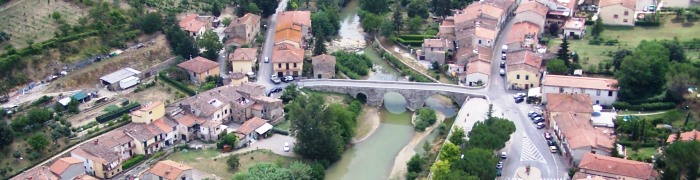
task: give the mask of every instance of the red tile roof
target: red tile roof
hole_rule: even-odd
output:
[[[178,176],[180,176],[183,172],[194,169],[192,167],[172,161],[173,160],[167,160],[163,161],[160,161],[156,163],[153,167],[149,169],[149,173],[150,173],[168,180],[177,180]]]
[[[614,137],[606,135],[601,132],[596,130],[590,123],[591,113],[560,112],[554,112],[550,114],[563,134],[566,141],[571,149],[583,148],[588,147],[595,148],[609,152],[612,149],[614,141]]]
[[[262,126],[268,122],[267,120],[262,119],[258,117],[253,117],[242,124],[241,127],[236,130],[238,132],[244,134],[249,134],[253,132],[258,128]]]
[[[583,88],[590,89],[611,90],[615,91],[618,90],[617,83],[618,85],[618,81],[614,79],[602,78],[585,77],[575,76],[549,75],[545,75],[542,83],[546,86],[566,87]]]
[[[277,19],[278,24],[280,24],[288,22],[292,22],[293,24],[306,26],[311,27],[310,11],[285,11],[280,13],[279,12]]]
[[[299,63],[303,62],[304,54],[304,49],[298,48],[291,48],[293,49],[285,50],[275,50],[273,51],[272,60],[273,63]]]
[[[162,131],[168,133],[173,131],[173,127],[170,125],[166,123],[164,118],[160,118],[152,122],[152,124],[158,128]]]
[[[539,26],[531,22],[527,21],[523,22],[519,22],[514,24],[511,29],[508,33],[506,41],[506,44],[509,44],[519,42],[524,42],[525,40],[525,36],[527,35],[531,35],[536,37],[539,33],[540,29]]]
[[[257,59],[257,49],[255,48],[238,48],[233,53],[229,55],[229,61],[253,61]]]
[[[591,97],[587,94],[567,94],[549,93],[545,95],[547,100],[546,109],[549,112],[567,112],[588,113],[593,113],[593,105]]]
[[[684,132],[680,134],[680,141],[690,141],[697,140],[700,135],[700,131],[693,129],[693,130],[688,132]],[[676,141],[676,135],[674,132],[672,135],[671,133],[667,139],[668,144],[673,142]]]
[[[508,68],[507,67],[508,72],[519,70],[525,70],[531,73],[535,74],[539,74],[542,61],[542,57],[536,53],[531,51],[523,50],[525,51],[511,52],[508,56],[510,57],[506,60]]]
[[[187,127],[189,127],[196,123],[203,123],[205,120],[196,116],[189,114],[187,114],[175,120],[179,123]]]
[[[649,163],[642,162],[612,157],[589,153],[585,153],[583,157],[578,166],[582,172],[590,172],[591,174],[600,173],[604,173],[610,175],[614,175],[640,179],[655,179],[658,177],[658,173],[654,169],[653,165]]]
[[[219,67],[219,63],[213,61],[202,57],[197,57],[179,64],[177,66],[189,71],[197,73],[202,73],[209,70]]]
[[[49,169],[52,172],[55,174],[60,175],[69,167],[74,164],[81,164],[81,166],[82,166],[83,161],[73,157],[65,157],[59,159],[52,164]]]
[[[518,7],[515,12],[516,14],[528,11],[531,11],[535,13],[544,17],[546,16],[549,9],[547,6],[539,2],[532,0],[534,1],[529,1],[521,3]]]
[[[481,61],[472,61],[467,64],[467,69],[466,74],[480,73],[488,75],[490,75],[491,69],[491,64],[487,62]]]
[[[197,20],[195,19],[199,16],[196,14],[189,14],[191,15],[187,15],[184,19],[179,22],[179,26],[186,31],[193,32],[197,32],[203,27],[206,25],[205,23]]]
[[[634,10],[636,7],[637,0],[600,0],[599,5],[600,8],[603,8],[607,6],[617,5],[618,4],[624,7]]]

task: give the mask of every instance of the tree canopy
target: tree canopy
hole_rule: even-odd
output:
[[[479,148],[469,148],[464,154],[464,158],[461,158],[452,164],[452,171],[463,171],[475,176],[484,179],[496,179],[496,171],[495,167],[498,160],[494,155],[492,150],[488,150]]]
[[[287,105],[289,119],[291,122],[291,131],[295,133],[297,141],[295,144],[294,151],[303,157],[316,160],[321,160],[329,162],[333,162],[339,159],[344,149],[344,139],[342,133],[340,122],[333,121],[333,110],[326,108],[323,96],[313,95],[307,96],[297,96],[291,103]]]
[[[566,73],[568,68],[567,69],[565,62],[564,64],[564,60],[558,59],[552,59],[547,62],[546,67],[547,71],[549,74],[553,74],[562,75]]]
[[[700,141],[689,141],[685,142],[681,141],[677,141],[672,144],[668,146],[664,152],[666,167],[667,165],[664,175],[664,179],[680,179],[681,175],[686,175],[686,179],[695,179],[698,177],[697,170],[700,166]]]
[[[218,35],[214,32],[210,30],[206,30],[204,34],[199,37],[197,41],[198,46],[205,49],[203,56],[208,59],[213,61],[217,61],[218,59],[218,55],[219,51],[223,49],[223,44],[220,40]]]
[[[41,152],[49,145],[49,142],[44,134],[39,133],[37,133],[33,135],[27,140],[27,142],[34,150]]]
[[[14,135],[11,129],[4,120],[0,120],[0,150],[3,150],[11,145],[14,139]]]
[[[665,83],[665,76],[668,68],[669,58],[669,51],[662,45],[658,42],[654,41],[642,41],[632,54],[624,58],[621,64],[620,69],[615,73],[618,80],[620,88],[619,95],[621,99],[644,99],[656,95],[660,93]]]
[[[361,10],[369,12],[375,14],[381,14],[385,13],[389,11],[389,0],[361,0],[360,2]]]

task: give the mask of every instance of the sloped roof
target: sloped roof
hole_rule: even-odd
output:
[[[197,73],[202,73],[209,70],[219,67],[219,63],[213,61],[200,56],[181,63],[177,65],[177,66],[189,71]]]
[[[614,79],[604,78],[583,77],[577,76],[550,75],[545,75],[542,83],[546,86],[567,87],[583,88],[590,89],[611,90],[615,91],[619,89],[617,86],[618,81]]]
[[[126,68],[122,69],[101,77],[100,79],[103,81],[110,83],[110,84],[115,83],[132,76],[140,74],[141,72],[131,68]]]
[[[179,26],[186,31],[193,32],[197,32],[203,27],[206,25],[205,22],[202,22],[196,19],[199,16],[196,14],[191,14],[189,15],[188,15],[183,19],[179,22]]]
[[[267,123],[267,120],[257,117],[253,117],[242,124],[236,131],[243,134],[249,134],[253,132],[258,128],[262,126]]]
[[[491,69],[491,64],[487,62],[481,61],[472,61],[467,64],[467,69],[466,74],[468,74],[481,73],[486,75],[490,75]]]
[[[700,131],[693,129],[693,130],[688,132],[684,132],[680,134],[680,141],[690,141],[697,140],[700,135]],[[676,141],[676,135],[674,132],[672,135],[671,133],[667,139],[668,144],[673,142]]]
[[[437,47],[446,47],[447,45],[446,41],[448,40],[442,39],[424,39],[423,46],[424,48]]]
[[[497,32],[494,30],[489,29],[480,27],[476,27],[475,31],[475,35],[478,37],[480,37],[494,40],[496,36]]]
[[[522,51],[515,52],[508,54],[509,58],[506,61],[507,67],[508,72],[519,70],[525,70],[531,73],[535,74],[539,73],[542,61],[542,57],[536,53],[529,51],[526,50]]]
[[[304,50],[300,48],[291,48],[293,49],[283,50],[275,50],[273,51],[272,60],[273,63],[299,63],[303,62],[304,54]]]
[[[547,96],[547,101],[546,110],[550,112],[566,112],[587,113],[593,113],[593,105],[591,97],[587,94],[566,94],[552,93],[548,93],[544,95]]]
[[[538,35],[540,30],[539,26],[531,22],[527,21],[523,22],[519,22],[514,24],[511,29],[508,33],[506,41],[506,44],[509,44],[519,42],[524,42],[525,40],[525,36],[528,35],[536,36]]]
[[[229,61],[255,61],[257,58],[257,48],[238,48],[233,53],[229,55]]]
[[[326,54],[320,54],[322,55],[315,56],[311,58],[313,67],[315,68],[317,67],[330,68],[334,68],[336,63],[336,57]]]
[[[168,123],[167,121],[172,121],[170,120],[165,118],[161,118],[152,122],[152,125],[158,128],[162,131],[166,133],[168,133],[174,131],[173,128],[174,125],[175,127],[175,124]]]
[[[515,12],[516,14],[528,11],[531,11],[537,14],[542,16],[543,18],[546,17],[547,13],[549,10],[549,8],[545,5],[533,0],[534,1],[529,1],[521,3],[518,7]]]
[[[610,174],[635,178],[642,179],[655,179],[658,175],[654,168],[653,164],[636,161],[613,157],[606,156],[595,154],[590,153],[586,153],[580,162],[578,167],[581,169]]]
[[[149,173],[150,173],[168,180],[177,180],[178,176],[184,172],[193,169],[192,167],[172,161],[173,160],[163,160],[165,161],[160,161],[156,163],[153,167],[149,169]]]
[[[591,113],[562,112],[552,112],[550,115],[556,122],[561,132],[563,133],[570,148],[575,149],[585,147],[595,148],[609,152],[613,148],[614,139],[610,136],[608,136],[597,130],[590,124]]]
[[[566,21],[565,25],[562,27],[565,29],[569,29],[584,30],[586,26],[585,25],[585,20],[582,18],[570,18],[570,19]]]
[[[290,41],[294,42],[299,43],[301,44],[302,40],[301,27],[299,26],[293,25],[290,23],[286,23],[284,24],[280,24],[276,27],[275,36],[275,44],[285,41]]]
[[[277,20],[278,24],[290,22],[297,25],[309,26],[310,27],[311,26],[311,22],[310,15],[311,15],[310,11],[284,11],[280,13],[278,13],[278,15]]]
[[[477,17],[477,16],[481,16],[483,14],[499,19],[501,18],[504,12],[504,10],[489,3],[479,2],[474,2],[466,7],[463,11],[464,11],[464,14],[469,14],[463,18],[458,18],[458,16],[455,16],[455,23],[460,23],[465,20],[470,20]]]
[[[60,158],[57,160],[49,167],[50,171],[54,173],[54,174],[61,175],[69,167],[74,164],[81,164],[81,167],[83,162],[83,161],[79,159],[72,157],[63,157],[65,158]]]
[[[604,8],[608,6],[617,5],[619,4],[620,5],[627,8],[634,10],[636,7],[637,0],[600,0],[599,3],[600,8]]]
[[[223,31],[227,33],[231,32],[234,27],[239,26],[251,26],[257,24],[260,20],[260,16],[250,13],[246,13],[244,16],[233,19],[230,25]]]

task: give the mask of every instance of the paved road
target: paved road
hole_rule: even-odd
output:
[[[266,28],[266,34],[264,43],[262,46],[262,52],[259,58],[259,68],[256,83],[266,86],[266,92],[276,87],[283,87],[287,85],[285,83],[277,84],[273,84],[270,79],[273,72],[271,63],[264,63],[266,57],[272,58],[272,52],[274,45],[274,30],[276,25],[277,17],[277,13],[284,11],[286,8],[288,0],[281,0],[275,14],[272,15],[268,18]]]
[[[425,90],[444,91],[458,93],[483,94],[487,91],[480,89],[472,89],[468,87],[456,85],[439,83],[420,83],[414,82],[392,81],[383,81],[361,80],[332,79],[331,79],[305,79],[307,80],[302,80],[297,84],[301,87],[316,86],[326,86],[349,87],[383,88],[396,89],[404,89]]]

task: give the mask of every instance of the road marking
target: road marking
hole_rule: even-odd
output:
[[[544,164],[547,164],[543,156],[539,151],[534,144],[530,139],[530,138],[525,137],[524,136],[521,150],[522,150],[520,161],[535,161],[540,162]]]

